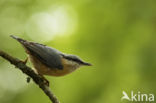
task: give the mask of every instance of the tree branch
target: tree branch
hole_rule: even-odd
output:
[[[6,53],[0,50],[0,56],[7,60],[8,61],[12,64],[14,65],[24,73],[33,79],[33,80],[44,92],[49,98],[50,99],[52,103],[60,103],[56,97],[52,92],[49,87],[45,84],[45,80],[39,75],[34,72],[31,68],[25,65],[22,61],[17,58],[13,57]]]

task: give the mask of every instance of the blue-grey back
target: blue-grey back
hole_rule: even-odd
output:
[[[51,68],[63,69],[63,67],[61,61],[61,52],[59,52],[59,51],[55,49],[41,44],[30,42],[25,42],[27,43],[23,46],[27,47],[25,48],[28,49],[30,53],[42,62],[42,63]]]

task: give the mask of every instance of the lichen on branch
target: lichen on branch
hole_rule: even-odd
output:
[[[29,67],[23,62],[17,58],[11,56],[3,51],[0,50],[0,56],[7,60],[8,61],[12,64],[14,65],[25,74],[31,78],[32,78],[35,83],[42,89],[44,93],[48,96],[52,103],[60,103],[59,101],[50,89],[48,85],[46,84],[45,83],[45,79],[41,76],[34,72],[34,70]]]

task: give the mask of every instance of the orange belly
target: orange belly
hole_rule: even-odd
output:
[[[37,70],[38,74],[45,75],[58,76],[62,76],[70,73],[74,71],[76,69],[69,69],[73,67],[69,66],[71,65],[65,64],[65,62],[64,60],[62,60],[62,63],[64,63],[64,65],[62,70],[55,68],[50,68],[45,65],[42,63],[35,57],[29,54],[30,58],[31,61],[35,69]]]

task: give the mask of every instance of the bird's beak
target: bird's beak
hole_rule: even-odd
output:
[[[83,65],[88,66],[92,66],[92,64],[84,62],[83,61]]]

